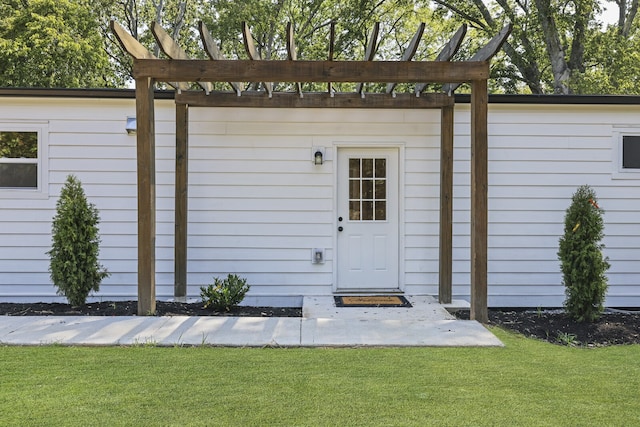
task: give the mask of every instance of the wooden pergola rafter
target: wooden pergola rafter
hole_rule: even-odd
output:
[[[469,83],[471,91],[471,319],[487,322],[487,219],[488,169],[487,128],[489,61],[501,47],[511,31],[511,24],[505,27],[469,61],[450,61],[457,51],[466,32],[466,26],[461,26],[434,61],[412,61],[424,29],[424,23],[419,27],[400,61],[374,61],[378,27],[373,29],[363,61],[333,61],[334,24],[331,25],[328,61],[304,61],[297,58],[292,24],[287,25],[288,60],[261,60],[248,27],[243,23],[242,33],[249,60],[228,60],[223,57],[204,24],[199,23],[199,30],[205,50],[211,60],[192,60],[156,22],[150,27],[162,51],[171,59],[158,59],[113,21],[110,26],[125,51],[134,58],[133,69],[136,87],[138,198],[138,314],[155,313],[155,242],[156,234],[154,86],[156,81],[167,82],[177,89],[176,97],[175,281],[174,294],[177,299],[186,298],[187,278],[188,107],[348,108],[441,109],[439,301],[443,303],[452,302],[452,223],[454,112],[454,91],[461,83]],[[335,93],[331,84],[337,82],[358,83],[354,93]],[[302,92],[302,82],[327,83],[328,92]],[[386,93],[365,93],[365,83],[386,83]],[[296,92],[279,92],[271,82],[295,83]],[[395,93],[397,83],[415,83],[414,93]],[[262,82],[263,90],[244,90],[241,82]],[[214,91],[212,82],[228,82],[232,91]],[[424,93],[429,83],[442,85],[444,91]],[[203,90],[189,90],[193,85],[187,83],[195,83]]]

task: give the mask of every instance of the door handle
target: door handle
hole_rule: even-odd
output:
[[[338,229],[339,232],[342,232],[343,231],[343,227],[341,226],[339,226]]]

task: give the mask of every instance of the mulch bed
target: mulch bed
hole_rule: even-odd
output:
[[[0,315],[19,316],[46,316],[51,315],[74,316],[137,316],[137,301],[108,301],[103,302],[90,303],[77,307],[62,303],[0,303]],[[202,302],[194,303],[184,303],[156,301],[156,315],[161,316],[226,316],[249,317],[302,317],[302,309],[298,307],[251,307],[239,306],[227,311],[215,311],[209,308],[205,309]]]
[[[493,325],[517,332],[525,336],[542,340],[561,345],[592,347],[626,344],[640,344],[640,312],[636,311],[621,312],[607,311],[595,322],[577,322],[569,318],[563,310],[489,310],[489,325]],[[468,312],[458,312],[457,316],[462,319],[470,317]]]

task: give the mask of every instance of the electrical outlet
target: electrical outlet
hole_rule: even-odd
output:
[[[313,264],[324,264],[325,260],[324,253],[324,249],[322,248],[313,248],[312,251],[312,256],[311,260]]]

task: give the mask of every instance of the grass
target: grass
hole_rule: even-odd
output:
[[[494,329],[506,348],[397,348],[313,349],[165,348],[146,346],[122,347],[0,347],[0,425],[103,426],[137,425],[157,426],[269,426],[349,426],[353,425],[402,426],[518,426],[617,426],[640,425],[640,345],[591,349],[568,348],[524,338]]]

